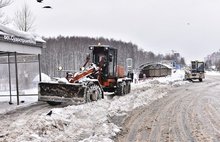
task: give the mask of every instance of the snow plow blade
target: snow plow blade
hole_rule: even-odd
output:
[[[80,104],[84,102],[85,102],[84,93],[85,95],[86,87],[81,84],[74,83],[74,84],[53,83],[43,83],[43,82],[38,84],[39,90],[38,95],[39,93],[39,97],[38,100],[41,101],[45,101],[49,103],[50,104],[55,104],[53,105],[64,103],[62,102],[68,103],[68,102],[76,104]]]

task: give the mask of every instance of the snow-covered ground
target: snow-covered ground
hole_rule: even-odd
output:
[[[23,107],[30,105],[38,101],[38,96],[20,96],[19,99],[19,106],[17,106],[17,96],[14,95],[16,95],[16,91],[12,91],[11,103],[14,103],[10,105],[9,106],[10,99],[9,92],[0,92],[0,114],[8,112],[8,111]],[[37,94],[38,92],[37,88],[32,88],[34,89],[25,90],[24,89],[23,94]],[[8,96],[3,96],[6,95]]]
[[[10,100],[9,93],[10,95],[9,91],[1,91],[0,94],[0,114],[8,112],[8,111],[23,107],[25,107],[32,104],[37,102],[38,100],[38,95],[37,97],[38,92],[38,88],[32,88],[33,89],[23,90],[22,89],[22,94],[27,94],[25,95],[32,94],[36,94],[36,96],[19,96],[19,106],[17,106],[17,98],[16,94],[17,94],[15,90],[10,93],[14,96],[11,97],[11,105],[9,105]],[[41,73],[42,82],[50,82],[51,80],[51,78],[47,75],[43,73]],[[33,80],[32,82],[36,84],[36,87],[39,81],[39,75],[37,75]]]
[[[103,142],[111,142],[116,135],[121,130],[120,125],[129,112],[135,109],[144,105],[148,105],[152,102],[167,95],[167,92],[173,87],[177,87],[184,84],[189,82],[183,81],[184,73],[183,71],[178,70],[170,76],[161,78],[156,78],[143,81],[136,84],[132,84],[132,89],[131,93],[124,96],[116,96],[110,100],[106,98],[98,101],[76,106],[69,106],[62,108],[56,108],[52,109],[52,115],[50,116],[46,115],[48,112],[35,116],[34,121],[24,124],[20,124],[19,120],[14,122],[12,127],[9,129],[10,133],[19,134],[16,136],[16,140],[10,137],[6,137],[8,141],[18,141],[16,142],[25,141],[43,142],[52,141],[67,141],[94,142],[98,141]],[[26,104],[28,104],[26,100]]]
[[[220,72],[216,71],[206,71],[206,75],[220,75]]]

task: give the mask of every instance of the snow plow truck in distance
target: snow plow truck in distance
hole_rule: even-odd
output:
[[[188,80],[192,81],[195,80],[199,80],[201,83],[205,77],[205,66],[204,62],[198,61],[191,61],[191,65],[190,69],[186,70],[185,71],[185,79]]]
[[[66,78],[68,82],[59,81],[54,83],[50,82],[49,83],[41,82],[38,84],[39,90],[39,101],[45,101],[52,105],[57,105],[63,102],[74,104],[78,104],[87,102],[96,101],[99,99],[104,98],[104,94],[121,95],[128,94],[131,89],[131,78],[126,77],[124,67],[118,65],[117,60],[117,49],[114,48],[107,45],[93,45],[88,47],[92,52],[92,59],[88,56],[85,63],[79,72],[73,73],[68,72]]]

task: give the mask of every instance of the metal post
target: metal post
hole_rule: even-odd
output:
[[[41,65],[40,54],[38,54],[38,58],[39,68],[39,81],[41,82],[42,79],[41,74]]]
[[[9,79],[9,85],[10,99],[10,103],[12,103],[12,99],[11,86],[11,75],[10,62],[10,53],[8,51],[8,65]]]
[[[14,52],[15,56],[15,68],[16,80],[16,84],[17,98],[17,105],[19,105],[19,92],[18,79],[18,72],[17,59],[17,54],[18,53]]]

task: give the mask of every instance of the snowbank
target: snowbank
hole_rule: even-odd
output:
[[[43,73],[41,73],[41,78],[42,82],[50,82],[51,80],[51,79],[47,74]],[[37,82],[38,84],[39,80],[39,75],[38,75],[34,77],[33,82]]]
[[[132,89],[131,93],[124,96],[114,96],[111,100],[105,99],[81,105],[75,106],[69,106],[64,108],[60,108],[52,109],[52,113],[49,117],[45,111],[42,115],[35,116],[22,125],[20,120],[15,121],[7,130],[10,131],[10,135],[6,136],[7,141],[13,141],[18,142],[23,141],[42,142],[53,141],[94,142],[112,142],[117,133],[121,131],[120,125],[124,120],[130,111],[134,110],[135,108],[140,107],[144,105],[148,105],[152,102],[167,95],[167,92],[173,87],[177,86],[172,84],[177,84],[181,85],[187,82],[182,81],[182,77],[181,72],[176,72],[176,74],[172,74],[171,76],[163,78],[157,78],[144,81],[137,84],[132,84]],[[16,140],[15,138],[11,136],[16,136]]]

